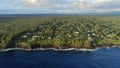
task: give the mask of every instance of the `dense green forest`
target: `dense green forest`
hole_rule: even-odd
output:
[[[101,47],[105,47],[113,45],[119,45],[120,43],[120,16],[72,16],[74,15],[68,16],[70,15],[64,16],[32,16],[27,17],[23,16],[19,17],[11,16],[0,17],[0,47],[1,49],[10,48],[24,48],[28,49],[33,48],[50,48],[52,47],[60,49],[63,48],[72,48],[70,47],[77,48],[92,48]]]

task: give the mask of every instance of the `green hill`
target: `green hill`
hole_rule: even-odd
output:
[[[52,48],[50,47],[56,48],[60,48],[58,49],[65,48],[72,48],[70,47],[77,48],[90,48],[103,47],[107,47],[113,45],[119,45],[120,43],[120,16],[73,16],[75,15],[68,16],[70,15],[65,16],[63,15],[59,16],[55,15],[57,16],[31,16],[27,17],[23,16],[19,17],[12,16],[0,17],[0,47],[1,49],[10,48],[23,48],[27,49],[34,48]]]

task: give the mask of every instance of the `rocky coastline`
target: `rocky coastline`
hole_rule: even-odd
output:
[[[94,47],[88,47],[90,48],[84,47],[83,48],[77,47],[64,47],[60,48],[56,47],[35,47],[37,46],[31,47],[14,47],[2,49],[0,49],[0,51],[5,51],[18,50],[32,51],[35,50],[43,50],[41,51],[48,50],[61,51],[72,51],[70,50],[79,51],[95,51],[102,48],[107,48],[118,47],[119,49],[120,45],[111,45],[103,44],[105,45],[100,45],[93,48]]]

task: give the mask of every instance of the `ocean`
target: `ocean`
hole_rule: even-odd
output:
[[[114,48],[105,49],[107,48],[102,48],[98,50],[94,51],[77,51],[73,50],[69,51],[62,51],[46,50],[43,51],[41,50],[28,51],[24,50],[13,50],[0,52],[0,68],[120,68],[120,48],[112,47]]]

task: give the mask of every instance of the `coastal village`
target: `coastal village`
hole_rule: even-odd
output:
[[[7,26],[5,25],[0,27],[1,28],[0,37],[1,42],[0,45],[2,45],[9,47],[13,47],[11,46],[7,46],[10,44],[15,46],[16,47],[20,47],[28,46],[32,47],[34,44],[34,46],[43,47],[48,47],[65,48],[71,47],[74,48],[87,48],[100,47],[107,44],[109,45],[114,44],[118,45],[119,43],[120,37],[119,33],[120,35],[119,29],[120,31],[119,25],[117,20],[115,21],[111,18],[113,17],[107,18],[109,17],[96,17],[88,16],[84,17],[80,16],[71,16],[65,17],[67,16],[56,17],[52,16],[52,17],[41,17],[29,18],[21,18],[19,22],[19,18],[15,21],[8,24],[11,26]],[[12,25],[16,26],[18,27],[11,27]],[[2,31],[2,27],[4,31],[3,33]],[[118,19],[118,17],[117,17],[114,19]],[[17,24],[13,24],[16,22],[17,22]],[[12,30],[11,31],[7,30],[8,29]],[[24,21],[25,23],[21,22]],[[12,32],[12,33],[9,32],[13,31]],[[6,24],[5,22],[4,24]],[[117,27],[114,27],[115,26]],[[6,32],[5,30],[6,29]],[[24,43],[24,46],[23,45]]]
[[[39,38],[41,39],[49,39],[49,40],[53,38],[49,35],[48,36],[46,35],[46,36],[42,36],[42,32],[39,31],[38,32],[27,32],[25,34],[21,36],[21,38],[26,38],[27,39],[27,38],[31,38],[32,40],[35,40]],[[88,39],[93,38],[94,39],[95,37],[101,37],[101,38],[104,38],[104,37],[111,37],[111,36],[116,36],[116,34],[113,35],[111,35],[111,33],[106,35],[103,35],[103,34],[97,34],[95,33],[95,29],[91,29],[86,32],[86,37],[88,37]],[[72,38],[72,37],[78,36],[79,37],[81,34],[80,34],[81,32],[76,32],[73,30],[74,32],[72,34],[68,33],[66,34],[68,38]],[[62,36],[62,35],[59,34],[56,37],[59,37]],[[108,31],[111,31],[109,30],[110,28],[106,28]],[[79,29],[79,28],[78,28]],[[78,30],[79,31],[79,30]],[[57,32],[57,31],[56,31]]]

